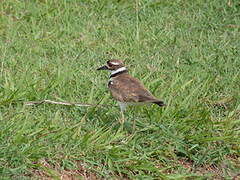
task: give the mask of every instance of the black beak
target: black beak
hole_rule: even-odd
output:
[[[105,65],[101,67],[96,70],[108,70],[108,67]]]

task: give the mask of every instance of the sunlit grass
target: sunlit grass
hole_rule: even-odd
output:
[[[36,169],[53,178],[59,178],[62,171],[71,171],[79,175],[75,170],[84,169],[89,173],[100,178],[123,178],[138,179],[151,178],[164,179],[213,178],[218,177],[231,178],[239,174],[240,136],[240,104],[240,75],[239,71],[240,63],[240,23],[239,14],[240,6],[238,2],[214,0],[210,2],[199,1],[128,1],[90,1],[86,3],[77,0],[69,1],[20,1],[11,0],[1,2],[0,7],[0,154],[0,176],[4,178],[31,178],[38,175]],[[111,58],[123,59],[129,68],[130,74],[142,80],[155,96],[164,99],[168,106],[162,109],[154,105],[150,106],[130,107],[126,113],[126,122],[123,130],[119,129],[119,109],[114,106],[108,108],[92,107],[68,107],[45,104],[37,106],[24,106],[24,102],[48,99],[63,101],[115,105],[106,87],[109,74],[97,72],[97,68]],[[136,123],[136,130],[132,130],[134,119]]]

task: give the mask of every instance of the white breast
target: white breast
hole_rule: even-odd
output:
[[[113,85],[113,81],[111,77],[108,82],[108,86]]]

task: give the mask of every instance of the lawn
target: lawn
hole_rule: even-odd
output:
[[[0,179],[143,179],[237,179],[240,175],[240,29],[240,2],[231,0],[177,0],[173,1],[155,0],[137,0],[133,1],[119,0],[91,0],[87,1],[75,0],[2,0],[0,6]],[[131,75],[140,79],[156,97],[164,99],[168,106],[160,109],[157,105],[129,107],[125,113],[126,121],[122,130],[118,122],[120,115],[116,102],[112,99],[106,86],[109,76],[108,72],[100,72],[95,70],[111,58],[123,59]],[[101,106],[82,107],[46,104],[27,106],[25,102],[47,99],[58,101],[76,102],[107,105]],[[136,128],[132,129],[135,120]]]

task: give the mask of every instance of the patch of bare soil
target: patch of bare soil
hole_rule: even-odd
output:
[[[184,168],[189,169],[190,172],[193,172],[200,175],[200,176],[203,175],[203,176],[208,174],[214,180],[225,180],[227,175],[230,179],[235,180],[240,180],[240,170],[239,168],[239,172],[234,171],[226,165],[225,164],[221,165],[207,165],[199,167],[194,167],[193,163],[190,161],[185,160],[187,159],[182,159],[177,162],[184,167]],[[226,157],[226,160],[229,160],[235,164],[237,170],[238,166],[240,166],[238,157],[233,157],[230,156]]]
[[[59,165],[51,165],[47,160],[43,160],[37,164],[41,165],[39,169],[33,169],[32,172],[32,176],[38,178],[36,179],[45,180],[53,180],[57,179],[64,180],[78,180],[82,179],[87,180],[99,180],[102,178],[97,177],[97,175],[93,172],[92,172],[83,167],[85,166],[80,163],[82,162],[77,162],[78,166],[78,169],[76,170],[70,170],[66,169],[62,170]]]
[[[53,180],[57,179],[64,180],[77,180],[81,179],[88,180],[100,180],[103,178],[98,177],[97,174],[90,170],[84,167],[84,165],[81,161],[77,162],[77,170],[63,169],[62,169],[60,165],[56,165],[56,164],[53,165],[46,160],[43,160],[37,163],[39,168],[35,169],[32,169],[32,176],[35,178],[42,180]],[[225,165],[220,166],[214,165],[207,165],[199,167],[195,167],[193,163],[193,162],[190,161],[186,159],[182,158],[177,161],[177,164],[188,170],[190,172],[198,174],[200,176],[204,176],[208,175],[212,180],[225,180],[227,175],[229,179],[236,180],[240,180],[240,170],[239,172],[233,171],[228,167]],[[239,159],[239,157],[228,156],[225,160],[229,160],[232,162],[236,165],[236,168],[240,168]],[[166,173],[169,174],[174,173],[174,169],[168,169]],[[119,179],[129,179],[127,176],[125,177],[121,175],[120,174]],[[164,170],[164,167],[160,166],[158,166],[159,169],[163,168]]]

